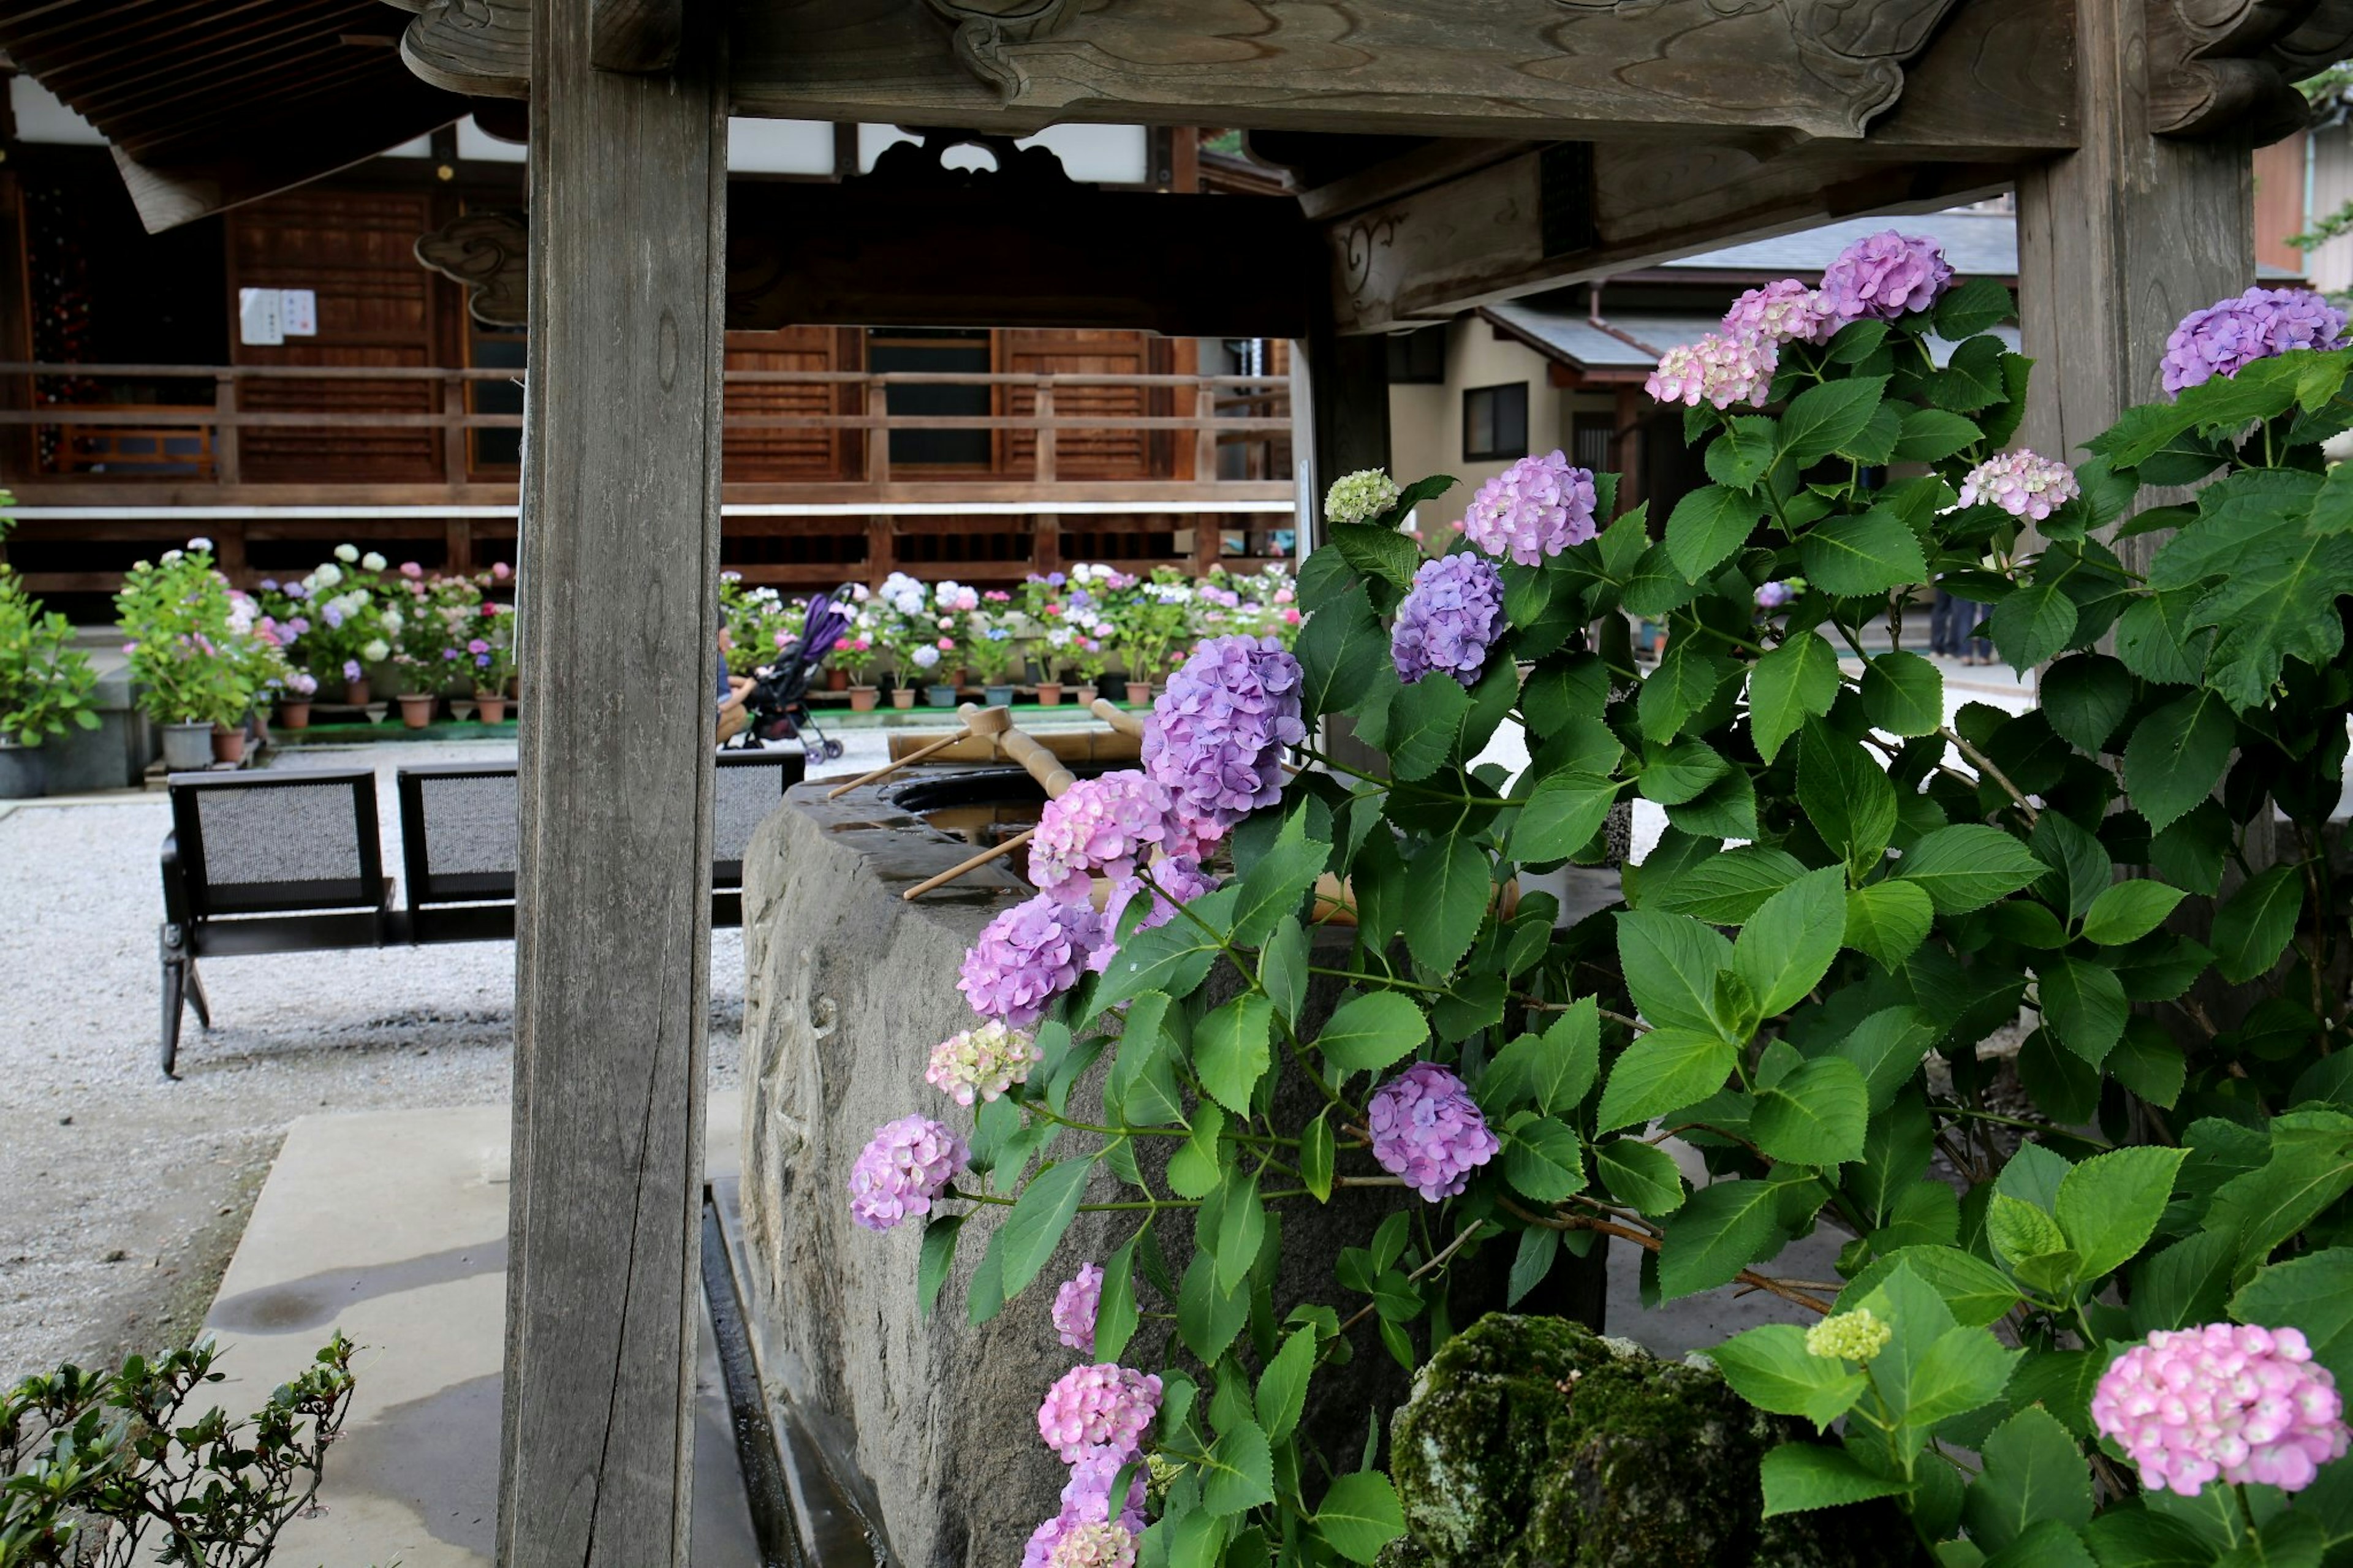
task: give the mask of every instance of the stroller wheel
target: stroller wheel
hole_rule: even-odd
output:
[[[838,760],[843,755],[843,744],[839,740],[828,739],[824,744],[824,755],[828,760]]]

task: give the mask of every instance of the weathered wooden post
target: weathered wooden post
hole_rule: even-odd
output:
[[[651,1568],[687,1562],[704,1085],[718,521],[725,110],[715,12],[691,6],[672,65],[662,29],[616,26],[648,11],[603,0],[533,0],[529,400],[522,539],[522,824],[511,1231],[499,1558],[505,1568]]]

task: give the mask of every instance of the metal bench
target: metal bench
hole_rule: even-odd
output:
[[[199,958],[513,939],[520,830],[515,767],[508,763],[433,765],[396,770],[395,779],[406,889],[404,902],[383,870],[375,772],[368,769],[174,775],[169,782],[174,826],[163,847],[161,1067],[174,1078],[184,1008],[194,1006],[201,1028],[211,1028],[211,1011],[196,965]],[[720,753],[713,795],[712,925],[740,926],[743,858],[754,829],[804,773],[805,756],[797,749]]]

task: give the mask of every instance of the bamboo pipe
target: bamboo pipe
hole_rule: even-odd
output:
[[[1000,735],[1011,729],[1011,714],[1009,709],[987,708],[965,702],[957,709],[964,724],[957,731],[870,772],[829,791],[826,798],[829,801],[883,778],[968,739]]]
[[[1105,699],[1098,698],[1092,702],[1091,711],[1112,727],[1115,731],[1140,739],[1145,733],[1145,721],[1139,716],[1127,712]]]
[[[911,887],[902,893],[902,900],[910,901],[1027,844],[1037,831],[1031,827],[969,858],[952,868]]]

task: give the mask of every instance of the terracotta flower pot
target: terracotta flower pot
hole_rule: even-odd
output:
[[[917,691],[913,686],[902,685],[894,689],[892,694],[892,708],[899,710],[910,710],[914,706]]]
[[[849,685],[848,672],[840,668],[829,668],[827,672],[827,689],[839,692],[849,689]]]
[[[1078,705],[1090,708],[1097,697],[1097,687],[1092,683],[1082,683],[1076,688],[1074,699]]]
[[[478,691],[476,695],[480,721],[484,723],[496,723],[503,721],[507,700],[503,694],[492,694]]]
[[[364,707],[371,703],[371,685],[366,678],[345,682],[344,696],[345,702],[353,706]]]
[[[860,684],[849,687],[850,710],[854,712],[865,712],[874,710],[878,705],[880,693],[877,687]]]
[[[1063,699],[1063,688],[1060,683],[1040,681],[1037,687],[1037,699],[1040,706],[1060,706]]]
[[[246,752],[247,736],[244,728],[216,725],[211,731],[210,747],[214,762],[232,764],[241,763]]]
[[[280,701],[276,710],[277,721],[289,731],[307,730],[311,721],[311,702],[306,700],[298,701]]]
[[[438,699],[431,695],[402,694],[397,698],[404,724],[409,729],[423,729],[432,721]]]

